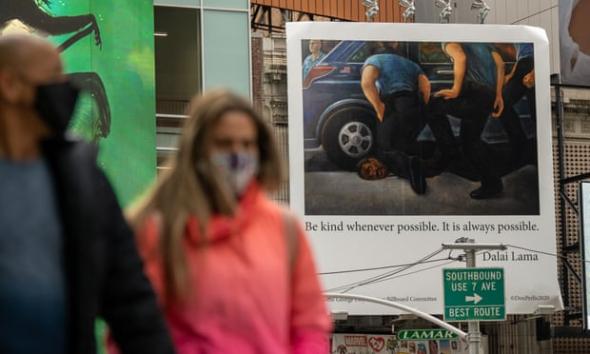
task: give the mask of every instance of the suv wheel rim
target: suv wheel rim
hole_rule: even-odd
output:
[[[373,144],[373,137],[370,129],[366,124],[356,121],[354,122],[349,122],[342,127],[338,135],[338,143],[343,152],[348,156],[356,158],[366,155],[370,150]]]

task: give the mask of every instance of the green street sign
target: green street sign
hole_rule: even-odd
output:
[[[397,332],[397,340],[429,340],[450,339],[454,339],[458,338],[458,335],[454,333],[447,330],[441,329],[410,329],[406,330],[401,330]]]
[[[443,269],[444,295],[444,321],[501,321],[506,319],[505,300],[504,272],[503,268],[460,268],[456,269]]]

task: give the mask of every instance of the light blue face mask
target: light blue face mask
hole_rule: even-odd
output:
[[[219,170],[222,174],[230,190],[238,197],[242,197],[246,189],[257,175],[259,171],[259,163],[257,155],[252,153],[238,153],[216,152],[211,155],[211,161]]]

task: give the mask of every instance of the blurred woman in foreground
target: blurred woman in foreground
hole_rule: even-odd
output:
[[[180,141],[179,150],[171,165],[147,199],[132,213],[131,218],[138,235],[138,242],[145,264],[145,270],[159,295],[179,354],[214,353],[327,353],[331,324],[309,246],[303,231],[288,212],[270,200],[265,193],[278,187],[281,180],[281,164],[269,129],[247,101],[226,91],[212,91],[194,99]]]

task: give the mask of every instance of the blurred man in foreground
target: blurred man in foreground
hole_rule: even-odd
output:
[[[96,353],[94,326],[96,316],[103,316],[123,353],[173,353],[172,346],[149,283],[142,272],[142,267],[133,240],[109,183],[97,166],[95,148],[66,137],[65,132],[77,102],[78,90],[67,81],[58,52],[50,43],[32,36],[5,36],[0,39],[0,352],[5,354],[36,353]]]

